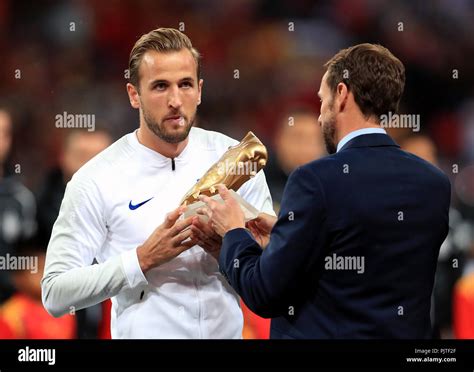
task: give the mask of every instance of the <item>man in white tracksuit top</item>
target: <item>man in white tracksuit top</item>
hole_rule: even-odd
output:
[[[223,153],[238,142],[222,134],[193,127],[196,110],[201,98],[202,80],[198,79],[199,55],[185,35],[174,29],[158,29],[142,36],[135,45],[130,56],[130,82],[127,87],[131,105],[140,111],[140,126],[138,130],[124,136],[81,168],[68,184],[59,215],[54,227],[48,248],[42,288],[44,306],[52,315],[57,316],[96,304],[108,298],[112,299],[112,320],[111,329],[113,338],[241,338],[243,321],[238,297],[219,271],[214,252],[218,252],[219,238],[211,229],[196,218],[179,219],[180,210],[176,209],[184,195]],[[239,194],[260,211],[273,214],[271,198],[264,175],[261,171],[238,190]],[[91,265],[95,257],[98,264]]]

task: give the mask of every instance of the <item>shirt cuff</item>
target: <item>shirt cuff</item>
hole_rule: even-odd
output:
[[[148,284],[148,282],[140,267],[137,254],[137,248],[121,253],[121,257],[122,265],[130,288],[133,288],[139,285],[144,284]]]

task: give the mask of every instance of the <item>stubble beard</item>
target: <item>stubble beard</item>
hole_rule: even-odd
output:
[[[333,108],[334,108],[332,104],[329,109],[330,115],[327,121],[323,122],[322,129],[325,146],[328,154],[332,154],[336,153],[337,149],[336,142],[336,122],[334,113]]]
[[[183,126],[183,130],[177,133],[171,133],[166,130],[166,125],[165,120],[161,120],[159,124],[156,120],[142,105],[143,118],[149,130],[162,140],[167,143],[174,144],[179,143],[183,141],[187,138],[195,120],[196,112],[193,115],[189,120],[182,114]]]

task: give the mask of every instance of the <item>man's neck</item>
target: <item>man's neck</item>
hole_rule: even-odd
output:
[[[153,150],[166,157],[171,158],[175,158],[179,156],[185,148],[190,140],[188,136],[184,141],[177,143],[170,143],[166,142],[157,136],[147,129],[145,129],[141,126],[137,132],[137,137],[139,142],[143,145]]]

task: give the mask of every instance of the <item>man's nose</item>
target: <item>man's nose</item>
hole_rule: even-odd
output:
[[[175,87],[177,88],[174,88],[170,89],[170,91],[168,99],[168,103],[169,107],[176,109],[181,107],[182,103],[182,101],[180,95],[179,88]]]

